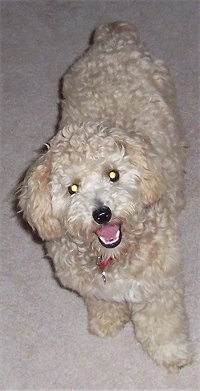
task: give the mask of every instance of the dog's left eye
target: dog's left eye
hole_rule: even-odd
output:
[[[68,191],[70,195],[76,194],[78,191],[78,185],[77,184],[73,184],[69,186],[68,187]]]
[[[111,170],[108,174],[110,181],[115,182],[119,179],[119,172],[116,170]]]

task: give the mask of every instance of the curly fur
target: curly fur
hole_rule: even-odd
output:
[[[92,45],[71,67],[64,76],[63,85],[62,117],[58,133],[50,142],[49,150],[29,169],[21,186],[19,204],[28,222],[46,242],[48,254],[53,260],[57,277],[64,286],[78,292],[84,299],[88,309],[89,331],[100,336],[115,335],[129,320],[133,322],[136,336],[150,356],[160,365],[173,372],[192,361],[192,353],[188,337],[188,328],[176,241],[177,234],[176,224],[177,216],[184,204],[182,193],[183,172],[185,156],[184,147],[180,137],[181,124],[177,107],[175,89],[169,73],[164,63],[153,56],[140,44],[136,28],[128,23],[116,22],[106,26],[100,26],[94,33]],[[111,220],[106,224],[121,226],[122,241],[113,248],[106,248],[100,241],[97,234],[99,225],[93,217],[93,211],[106,205],[112,212]],[[113,257],[106,270],[106,284],[102,279],[100,269],[96,262],[100,255],[103,259]],[[116,169],[120,176],[118,181],[111,182],[107,173]],[[70,195],[68,189],[73,182],[78,185],[78,193]]]

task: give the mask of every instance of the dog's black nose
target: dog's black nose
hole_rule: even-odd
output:
[[[111,218],[112,214],[110,208],[106,206],[103,206],[99,208],[95,210],[94,209],[93,216],[94,220],[99,224],[101,224],[109,222]]]

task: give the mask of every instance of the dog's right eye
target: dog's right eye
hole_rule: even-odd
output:
[[[119,172],[116,170],[111,170],[108,174],[109,178],[111,182],[115,182],[118,181],[119,177]]]
[[[69,186],[68,187],[68,191],[70,195],[76,194],[78,191],[78,185],[77,184],[73,184]]]

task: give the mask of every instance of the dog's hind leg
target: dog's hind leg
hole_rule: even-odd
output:
[[[114,336],[124,327],[126,323],[130,321],[130,312],[127,304],[123,303],[107,302],[103,300],[99,300],[94,297],[90,298],[86,297],[85,300],[88,312],[88,331],[92,334],[97,335],[103,337],[110,336]]]

